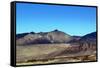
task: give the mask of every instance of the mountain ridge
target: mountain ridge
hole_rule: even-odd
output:
[[[82,42],[82,44],[84,40],[86,43],[87,36],[89,40],[90,43],[91,41],[91,40],[95,42],[96,36],[96,32],[93,32],[80,37],[81,36],[72,36],[64,32],[60,31],[56,29],[56,30],[48,32],[39,32],[37,33],[33,32],[27,33],[17,34],[16,36],[17,44],[19,45],[32,44],[44,44],[48,43],[46,44],[51,43],[49,44],[54,43],[75,43]]]
[[[28,44],[40,44],[44,43],[42,44],[47,43],[65,43],[71,40],[72,38],[70,35],[58,30],[55,30],[50,32],[45,32],[33,33],[35,32],[31,33],[33,32],[29,33],[25,33],[21,35],[20,33],[18,37],[18,35],[16,36],[17,38],[17,43],[20,44],[25,44],[23,43]]]

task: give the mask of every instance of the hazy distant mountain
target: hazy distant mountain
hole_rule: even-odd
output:
[[[44,43],[42,44],[49,43],[65,43],[70,41],[71,39],[72,41],[72,37],[69,35],[63,32],[58,30],[53,30],[55,31],[47,32],[33,33],[29,33],[19,34],[15,37],[19,38],[17,40],[17,44],[19,45],[32,44],[41,44]]]

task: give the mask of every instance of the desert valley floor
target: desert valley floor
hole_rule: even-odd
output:
[[[81,47],[77,45],[63,44],[35,44],[33,45],[23,45],[25,46],[21,45],[19,46],[18,44],[16,47],[16,61],[17,65],[22,65],[37,64],[43,64],[58,63],[72,62],[76,62],[91,61],[96,61],[96,51],[89,49],[86,50],[86,49],[81,50]]]

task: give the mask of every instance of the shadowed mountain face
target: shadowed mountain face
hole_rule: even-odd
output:
[[[81,36],[72,36],[72,41],[71,39],[68,43],[72,44],[77,43],[78,43],[81,38]]]
[[[17,34],[16,38],[17,36],[17,44],[19,45],[32,44],[41,44],[54,43],[66,43],[70,41],[71,39],[72,41],[72,37],[69,35],[63,32],[58,30],[53,30],[55,31],[47,32],[33,33],[31,31],[31,33]]]
[[[82,42],[92,42],[90,43],[94,42],[92,43],[96,42],[96,38],[97,32],[93,32],[93,33],[88,34],[84,36],[79,40]]]
[[[70,41],[69,42],[69,43],[80,42],[96,42],[96,32],[92,32],[92,33],[87,34],[83,36],[72,36],[73,39]]]
[[[84,36],[79,40],[80,46],[86,50],[89,49],[96,50],[96,38],[97,32],[93,32],[93,33],[88,34]]]

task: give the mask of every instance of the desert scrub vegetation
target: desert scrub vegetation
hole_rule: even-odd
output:
[[[45,59],[33,59],[22,61],[17,62],[17,64],[29,64],[27,63],[39,64],[52,63],[56,63],[69,62],[77,62],[90,61],[96,61],[96,55],[85,55],[83,56],[77,56],[73,57],[75,56],[71,57],[57,57]]]

